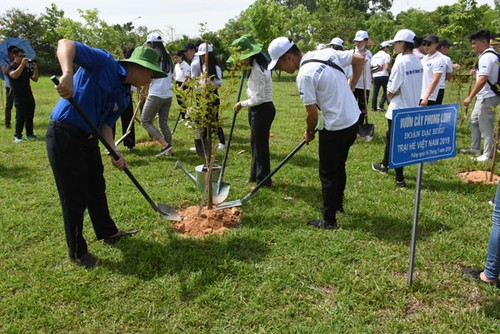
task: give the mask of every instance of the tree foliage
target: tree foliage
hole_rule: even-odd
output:
[[[478,6],[476,0],[458,0],[454,5],[440,6],[431,12],[413,8],[400,13],[394,18],[390,10],[393,0],[257,0],[237,16],[227,22],[224,28],[216,32],[208,31],[206,23],[200,24],[199,37],[213,44],[215,53],[222,66],[229,55],[229,46],[232,41],[244,34],[251,33],[266,49],[271,40],[279,36],[286,36],[294,39],[303,50],[314,49],[317,43],[325,43],[337,36],[345,40],[345,48],[353,48],[352,40],[357,30],[367,30],[377,46],[381,41],[391,39],[397,30],[407,28],[421,36],[435,34],[461,46],[460,56],[471,51],[466,36],[479,28],[487,28],[496,33],[500,31],[500,0],[495,0],[495,9],[486,5]],[[77,40],[109,51],[118,58],[123,48],[143,44],[147,34],[151,32],[145,27],[135,28],[132,22],[110,25],[100,18],[98,9],[79,10],[80,20],[76,21],[65,17],[63,11],[58,9],[55,4],[50,4],[41,15],[36,15],[24,10],[13,8],[0,15],[0,36],[25,38],[30,41],[37,52],[41,72],[53,71],[58,66],[55,57],[55,48],[59,39],[63,37]],[[176,36],[173,29],[169,31],[158,31],[165,39],[170,41],[167,46],[170,51],[180,50],[188,42],[193,42],[199,38],[192,39],[186,36]],[[452,50],[452,58],[456,51]]]

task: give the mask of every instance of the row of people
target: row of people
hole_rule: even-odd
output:
[[[314,139],[319,112],[325,120],[325,126],[319,133],[320,180],[322,184],[323,200],[323,219],[310,221],[309,225],[323,229],[333,229],[337,227],[336,213],[343,211],[343,194],[346,182],[345,164],[350,147],[355,140],[357,117],[362,112],[356,107],[353,95],[348,93],[348,89],[355,91],[355,83],[362,74],[365,63],[363,57],[357,53],[345,53],[326,50],[315,51],[304,54],[292,41],[283,36],[272,41],[269,47],[269,52],[272,58],[271,68],[275,67],[290,73],[297,71],[297,84],[307,115],[304,139],[308,142]],[[415,35],[410,29],[399,30],[392,41],[398,54],[391,72],[388,87],[388,98],[390,102],[388,110],[388,128],[391,129],[392,110],[428,105],[429,97],[434,92],[428,88],[424,89],[424,65],[414,53]],[[492,89],[492,84],[498,83],[499,61],[500,57],[494,51],[490,51],[490,33],[486,30],[481,30],[468,36],[474,49],[479,56],[479,65],[476,84],[464,102],[469,105],[473,98],[477,96],[475,109],[488,108],[489,112],[494,113],[494,108],[500,103],[500,97]],[[486,265],[483,270],[466,267],[463,271],[466,275],[479,282],[500,287],[499,279],[500,271],[500,182],[495,200],[495,208],[493,216],[493,225],[490,235]],[[341,68],[350,65],[353,71],[350,87]],[[433,57],[433,45],[438,42],[433,38],[426,43],[429,58]],[[397,177],[403,173],[396,170]],[[385,155],[389,154],[386,146]],[[388,134],[387,142],[391,141]]]

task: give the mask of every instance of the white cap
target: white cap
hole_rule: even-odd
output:
[[[381,43],[380,46],[382,48],[388,47],[392,46],[392,45],[391,41],[385,41]]]
[[[336,45],[342,47],[343,47],[344,41],[341,39],[337,37],[336,37],[332,39],[328,45]]]
[[[357,31],[355,36],[354,41],[358,41],[356,42],[362,41],[369,38],[368,32],[366,31],[361,30]]]
[[[397,32],[393,40],[388,42],[392,43],[390,44],[394,44],[395,42],[402,41],[407,42],[414,43],[415,33],[412,31],[408,29],[402,29]]]
[[[146,43],[151,42],[163,42],[162,38],[161,37],[158,33],[152,33],[148,35],[147,36]]]
[[[321,50],[326,48],[327,46],[327,45],[323,43],[319,43],[316,48],[316,50]]]
[[[271,57],[271,61],[269,65],[268,64],[268,69],[271,70],[276,66],[276,64],[281,56],[282,56],[294,45],[293,41],[290,40],[286,37],[279,37],[275,39],[269,44],[268,51]]]
[[[204,55],[206,52],[206,43],[203,43],[199,45],[198,50],[195,54],[196,55],[201,56],[199,55]],[[208,52],[212,52],[213,50],[212,44],[211,46],[209,43],[208,48]]]

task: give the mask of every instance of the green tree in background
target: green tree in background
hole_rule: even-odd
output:
[[[155,30],[169,41],[167,48],[172,52],[182,49],[187,42],[193,42],[198,39],[207,40],[214,45],[215,53],[222,67],[229,54],[229,45],[235,39],[246,33],[251,33],[266,49],[271,40],[279,36],[292,37],[304,51],[314,49],[318,43],[326,43],[336,36],[344,40],[346,49],[353,48],[352,40],[357,29],[367,30],[374,41],[375,47],[383,40],[391,39],[397,30],[405,28],[412,29],[419,37],[433,33],[461,46],[451,50],[451,58],[457,62],[471,54],[467,35],[481,28],[486,28],[495,33],[500,32],[500,0],[495,0],[495,8],[491,8],[487,5],[478,6],[476,0],[458,0],[455,4],[448,6],[440,6],[430,12],[413,8],[398,14],[395,18],[389,10],[394,0],[309,0],[305,1],[291,0],[257,0],[236,17],[228,21],[223,29],[216,31],[208,31],[206,23],[200,24],[199,39],[186,36],[177,37],[172,29],[166,32]],[[41,73],[49,74],[59,67],[55,58],[55,50],[58,40],[63,37],[77,40],[90,45],[108,50],[116,57],[120,56],[124,47],[141,45],[150,31],[144,26],[135,28],[132,22],[111,25],[99,18],[99,9],[79,10],[81,22],[64,17],[64,12],[53,3],[45,9],[45,13],[37,15],[14,8],[0,15],[0,36],[25,38],[30,41],[37,52]]]

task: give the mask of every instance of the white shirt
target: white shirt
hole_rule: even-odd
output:
[[[414,53],[405,55],[399,54],[396,59],[391,71],[387,88],[388,92],[395,94],[391,100],[387,111],[385,117],[392,120],[393,110],[406,108],[417,107],[419,106],[420,98],[420,92],[422,87],[423,67],[421,62]]]
[[[341,130],[349,127],[355,124],[358,120],[360,115],[360,111],[354,96],[351,91],[346,78],[344,74],[338,70],[328,65],[317,62],[313,62],[302,65],[306,60],[314,59],[323,60],[329,60],[329,59],[341,67],[345,67],[351,64],[353,53],[352,51],[337,51],[329,48],[321,50],[308,52],[302,57],[299,71],[296,80],[301,100],[305,106],[312,105],[318,105],[324,120],[324,129],[331,131]]]
[[[445,89],[446,75],[447,74],[451,74],[453,71],[453,65],[450,57],[441,53],[440,54],[444,59],[446,66],[445,75],[442,75],[440,79],[439,88],[441,89]]]
[[[495,84],[498,80],[498,69],[499,65],[497,56],[490,52],[485,52],[488,50],[494,50],[491,48],[484,50],[479,57],[478,64],[478,68],[476,72],[476,79],[479,79],[479,75],[487,75],[490,83]],[[491,89],[491,85],[487,82],[481,90],[477,93],[477,99],[482,99],[497,96]]]
[[[172,72],[168,72],[168,73],[167,77],[155,79],[152,80],[149,89],[148,96],[155,96],[160,98],[165,99],[172,97],[172,90],[171,90],[173,74]]]
[[[380,77],[389,76],[389,72],[387,71],[387,67],[386,65],[391,63],[391,57],[388,53],[383,50],[380,50],[372,57],[371,64],[372,67],[377,65],[382,67],[382,70],[373,73],[373,77]]]
[[[199,56],[197,56],[195,55],[192,60],[191,63],[190,67],[191,73],[191,77],[195,78],[201,75],[202,73],[201,65]]]
[[[271,72],[266,69],[262,70],[262,69],[255,59],[252,64],[252,68],[247,84],[247,100],[242,101],[240,102],[242,107],[251,106],[257,106],[266,102],[272,102],[272,79]]]
[[[420,97],[422,99],[424,98],[431,83],[433,79],[434,74],[440,73],[445,77],[446,66],[445,62],[443,58],[440,53],[436,52],[431,56],[427,55],[421,60],[424,72],[421,92]],[[430,95],[428,100],[432,101],[436,101],[439,91],[439,82],[438,84]]]
[[[364,75],[363,77],[363,72],[361,75],[355,87],[355,88],[362,89],[370,90],[371,80],[371,65],[372,53],[368,50],[367,49],[365,53],[361,53],[357,48],[354,52],[364,57],[366,61],[364,71]]]
[[[189,64],[185,61],[180,62],[182,63],[177,63],[175,66],[174,72],[175,74],[175,80],[178,82],[183,82],[186,77],[190,77],[191,72]]]
[[[209,81],[210,83],[211,84],[218,87],[222,85],[223,80],[222,79],[222,73],[221,69],[219,65],[216,65],[216,76],[212,76]],[[200,85],[203,85],[205,83],[205,79],[206,78],[202,77],[199,82],[200,82]],[[202,70],[205,71],[206,69],[205,65],[204,64]]]

